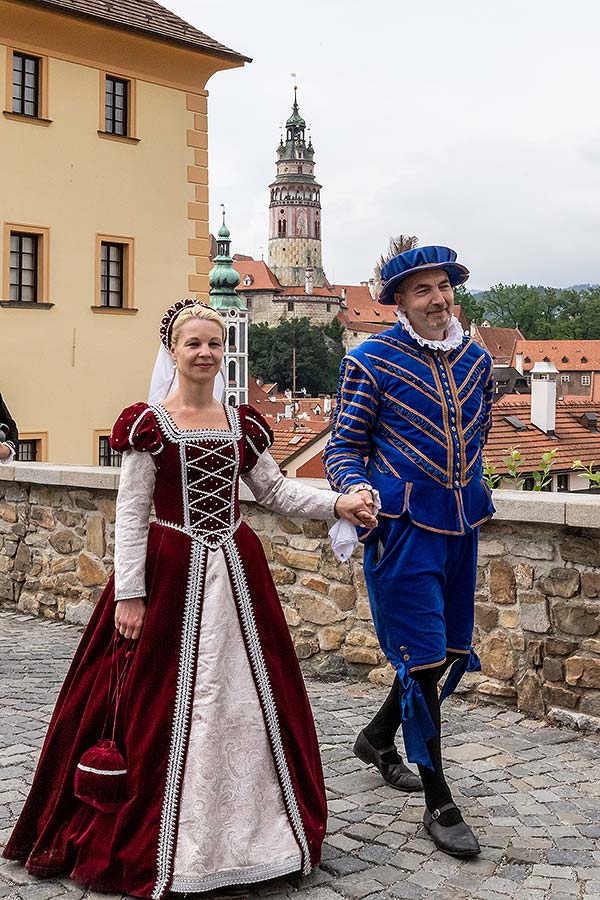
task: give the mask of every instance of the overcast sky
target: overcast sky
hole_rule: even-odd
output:
[[[212,229],[219,227],[219,203],[225,203],[235,251],[268,258],[268,184],[273,180],[280,125],[290,113],[294,71],[298,77],[300,111],[312,129],[318,182],[322,183],[323,262],[330,281],[353,284],[370,277],[374,261],[393,233],[417,234],[421,244],[440,243],[454,247],[471,271],[470,287],[478,290],[500,282],[567,285],[600,281],[600,3],[596,0],[430,0],[420,3],[392,0],[301,0],[291,3],[257,0],[162,0],[175,12],[222,43],[254,59],[243,68],[217,73],[209,82],[209,167]]]

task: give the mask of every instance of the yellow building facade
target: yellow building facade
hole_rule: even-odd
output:
[[[158,326],[163,310],[181,296],[208,297],[209,246],[206,82],[215,72],[243,64],[247,59],[214,41],[151,0],[145,0],[143,16],[129,0],[80,0],[76,5],[70,0],[0,0],[0,180],[0,331],[1,341],[0,390],[17,422],[26,457],[57,463],[92,464],[105,461],[106,437],[121,407],[146,397],[158,341]]]

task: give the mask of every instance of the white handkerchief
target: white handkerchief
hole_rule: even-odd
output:
[[[346,520],[339,518],[328,532],[332,542],[332,548],[337,558],[343,562],[347,561],[351,556],[355,548],[359,544],[356,527]]]

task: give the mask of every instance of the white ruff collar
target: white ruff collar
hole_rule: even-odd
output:
[[[401,310],[397,310],[398,321],[411,337],[421,346],[444,351],[453,350],[460,346],[464,337],[464,332],[462,327],[456,317],[452,316],[446,333],[446,337],[442,340],[428,340],[415,332],[405,314]]]

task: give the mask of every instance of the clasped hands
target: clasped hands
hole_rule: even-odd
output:
[[[375,515],[374,501],[373,496],[369,490],[360,490],[353,493],[340,495],[335,505],[335,513],[356,526],[370,528],[374,528],[377,524],[377,519]]]

